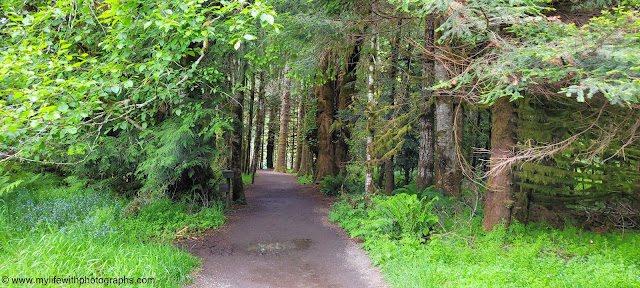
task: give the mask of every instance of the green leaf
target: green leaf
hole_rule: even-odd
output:
[[[240,40],[238,41],[234,44],[234,49],[237,50],[240,48],[241,42]]]
[[[133,87],[133,83],[132,80],[126,80],[128,81],[124,82],[124,86],[125,88],[129,88]]]
[[[65,103],[62,104],[57,107],[57,109],[58,111],[63,112],[67,112],[69,110],[69,106]]]
[[[152,21],[149,21],[147,22],[143,25],[144,30],[145,29],[147,29],[151,24],[152,26]]]
[[[115,94],[119,94],[120,90],[120,87],[118,86],[112,86],[111,88],[111,92],[112,90]]]
[[[174,111],[177,116],[180,116],[182,111],[180,110],[182,109],[175,109]]]
[[[274,17],[272,15],[268,14],[266,18],[266,21],[271,25],[275,24],[274,23]]]
[[[246,34],[242,37],[245,39],[249,41],[257,39],[256,38],[256,37],[250,34]]]

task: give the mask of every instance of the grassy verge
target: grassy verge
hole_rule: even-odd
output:
[[[221,206],[215,205],[207,208],[181,203],[173,203],[168,200],[160,200],[143,208],[134,216],[127,216],[126,209],[128,201],[78,185],[57,184],[38,188],[22,187],[0,197],[0,274],[12,277],[104,277],[153,278],[153,283],[148,287],[178,287],[191,281],[191,273],[200,263],[199,259],[176,248],[171,244],[173,240],[224,224]],[[12,286],[8,287],[31,287],[23,284]],[[132,284],[124,287],[138,287]]]
[[[417,237],[413,234],[396,235],[383,227],[390,225],[402,225],[397,217],[386,217],[380,210],[379,200],[371,201],[365,196],[348,195],[335,204],[329,217],[354,236],[364,240],[362,245],[374,263],[379,266],[387,281],[395,287],[640,287],[640,235],[636,233],[620,233],[598,234],[583,231],[572,226],[560,231],[541,225],[512,224],[510,231],[501,229],[488,233],[482,230],[480,216],[470,218],[469,210],[458,214],[440,213],[441,230],[426,237]],[[374,198],[389,199],[385,195]]]

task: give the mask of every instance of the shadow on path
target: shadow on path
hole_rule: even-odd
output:
[[[197,242],[183,243],[190,252],[204,259],[201,271],[196,275],[194,283],[187,287],[384,287],[388,286],[376,268],[372,266],[367,256],[343,231],[327,220],[329,202],[312,187],[299,185],[293,175],[263,170],[258,172],[255,184],[247,187],[246,194],[248,205],[232,212],[228,217],[228,221],[222,229],[214,231]]]

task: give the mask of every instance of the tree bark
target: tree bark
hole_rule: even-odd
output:
[[[429,56],[423,63],[423,75],[421,95],[421,113],[419,119],[419,132],[420,134],[416,184],[418,191],[422,191],[426,188],[433,185],[434,153],[434,111],[431,99],[434,92],[430,88],[434,83],[434,71],[435,59]],[[424,47],[431,52],[434,53],[434,23],[433,16],[426,16]]]
[[[298,109],[298,117],[296,131],[297,129],[297,135],[298,141],[296,148],[295,157],[293,167],[293,172],[297,174],[300,169],[300,167],[302,155],[303,138],[304,140],[303,133],[304,125],[303,125],[305,114],[305,106],[306,94],[302,94],[299,100]]]
[[[499,224],[505,221],[505,228],[508,228],[511,220],[511,215],[513,203],[512,178],[512,173],[511,167],[489,174],[487,185],[483,223],[484,230],[492,231],[495,225]],[[515,145],[515,130],[514,117],[515,107],[508,97],[502,97],[497,100],[493,106],[493,110],[491,135],[491,150],[490,167],[494,167],[501,159],[505,159],[513,156],[513,149]]]
[[[435,145],[436,157],[435,174],[435,186],[449,195],[456,196],[460,195],[461,183],[461,175],[456,155],[456,141],[454,133],[455,125],[455,109],[453,95],[448,91],[440,89],[436,91],[435,98],[436,102],[435,109],[436,123]],[[434,82],[445,82],[450,78],[442,60],[434,62]],[[436,58],[443,53],[440,50],[436,52]],[[442,35],[436,35],[436,39]],[[447,47],[443,47],[440,49],[447,49]]]
[[[251,170],[252,174],[252,183],[254,183],[256,171],[258,166],[258,164],[261,160],[260,150],[262,146],[262,142],[264,130],[265,114],[265,93],[264,72],[260,72],[259,77],[258,102],[257,112],[256,119],[256,135],[254,141],[254,145],[253,158]]]
[[[346,54],[346,62],[339,91],[338,110],[341,111],[345,111],[349,109],[353,101],[353,97],[357,92],[355,83],[357,79],[356,71],[357,65],[360,59],[360,53],[362,42],[362,38],[358,38],[355,43]],[[348,155],[349,147],[346,139],[351,139],[351,132],[349,128],[349,121],[345,119],[337,119],[340,123],[336,126],[337,132],[337,139],[335,155],[336,161],[338,163],[340,171],[343,175],[347,175],[346,164],[348,161]]]
[[[324,51],[321,57],[319,69],[323,74],[323,79],[324,83],[318,86],[316,93],[318,109],[317,112],[317,124],[318,152],[316,168],[315,182],[320,182],[326,175],[335,175],[336,168],[335,157],[335,149],[333,144],[331,126],[334,120],[335,111],[334,110],[334,103],[333,82],[329,80],[329,65],[332,53],[329,51]]]
[[[307,134],[303,133],[301,136],[300,145],[302,149],[301,152],[300,166],[297,172],[297,176],[302,176],[311,175],[313,172],[313,162],[312,155],[307,138],[306,139]],[[310,99],[315,96],[315,91],[314,87],[310,87],[308,96],[306,96],[306,99]],[[308,107],[305,104],[304,109],[305,116],[303,118],[303,123],[306,116]]]
[[[275,142],[276,132],[275,132],[277,121],[276,123],[277,115],[277,105],[270,105],[269,117],[268,130],[267,140],[266,153],[266,161],[267,169],[274,169],[274,158]]]
[[[246,152],[244,157],[245,161],[243,163],[243,170],[246,174],[251,172],[251,164],[250,166],[251,158],[251,151],[252,153],[251,144],[251,140],[253,125],[253,118],[255,95],[255,75],[251,73],[249,81],[251,88],[249,93],[250,97],[249,101],[248,122],[248,126],[245,144],[246,148]]]
[[[389,98],[391,106],[395,105],[396,96],[398,55],[398,47],[402,30],[402,19],[400,18],[396,24],[396,32],[392,40],[391,55],[391,63],[389,71],[389,77],[392,82],[390,90]],[[394,160],[393,154],[390,158],[385,160],[384,165],[384,178],[385,182],[384,189],[386,195],[391,195],[395,187]],[[393,121],[395,113],[390,110],[386,118]]]
[[[243,125],[243,112],[244,92],[241,88],[245,83],[245,66],[242,59],[235,59],[234,61],[235,66],[232,70],[233,87],[232,88],[234,100],[232,103],[232,113],[234,117],[232,125],[234,133],[231,140],[232,146],[231,168],[234,172],[232,197],[233,201],[244,202],[245,198],[242,180],[242,169]]]
[[[373,157],[374,149],[373,145],[374,133],[374,107],[376,106],[375,99],[375,89],[374,74],[376,66],[378,62],[378,31],[374,24],[372,28],[372,35],[370,39],[371,51],[371,58],[368,67],[368,73],[367,100],[368,100],[366,113],[368,118],[367,123],[367,135],[366,160],[365,189],[366,193],[374,193],[373,172]]]
[[[291,79],[286,76],[289,71],[289,66],[285,66],[283,73],[284,75],[283,89],[283,93],[281,105],[280,122],[280,126],[278,140],[278,149],[275,168],[274,169],[275,172],[286,172],[287,168],[287,152],[288,132],[289,120],[290,98],[290,93]]]

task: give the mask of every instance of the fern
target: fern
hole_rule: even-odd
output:
[[[420,237],[427,236],[434,225],[438,222],[438,218],[431,213],[432,202],[437,201],[438,197],[435,197],[427,202],[424,198],[418,199],[416,194],[410,195],[405,193],[401,193],[393,196],[375,199],[376,205],[375,209],[370,211],[370,218],[372,226],[380,232],[388,235],[393,238],[401,238],[406,235]]]

